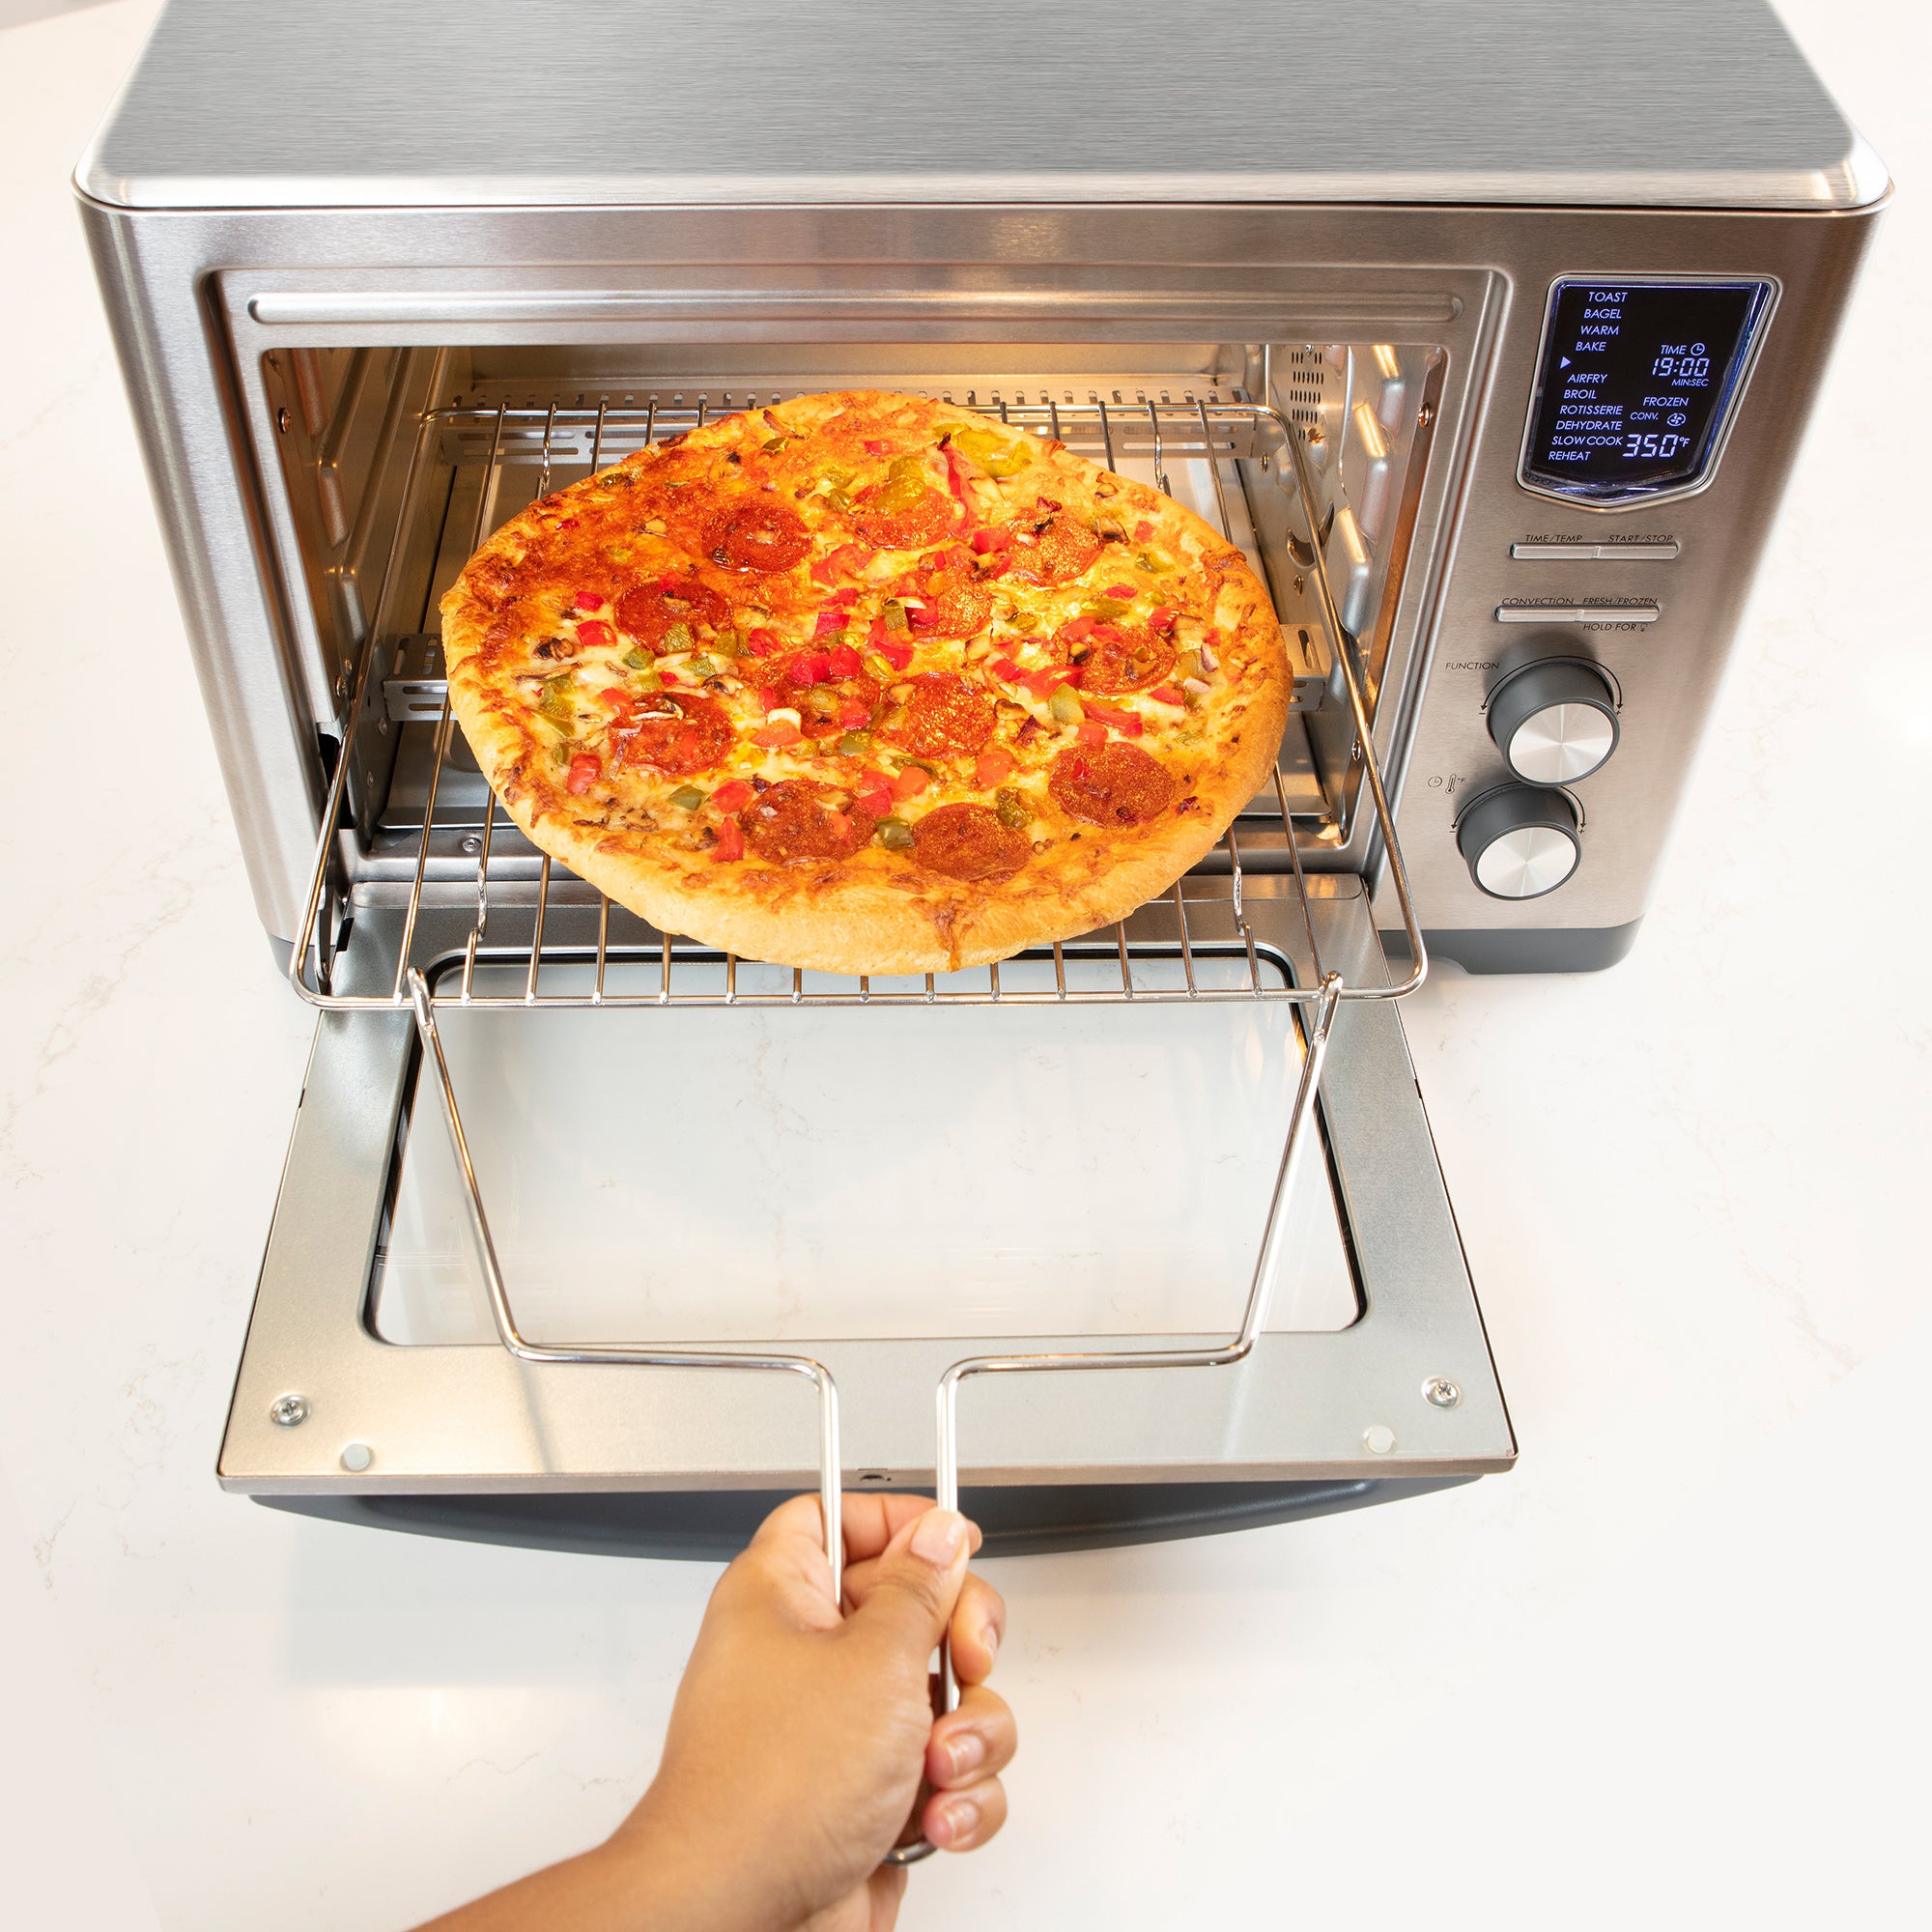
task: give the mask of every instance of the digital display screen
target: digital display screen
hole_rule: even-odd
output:
[[[1773,290],[1763,281],[1700,284],[1600,280],[1560,280],[1552,288],[1520,480],[1533,489],[1594,501],[1634,500],[1695,484],[1707,473]]]

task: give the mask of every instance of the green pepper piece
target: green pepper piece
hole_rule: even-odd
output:
[[[903,632],[909,628],[909,620],[903,605],[895,599],[886,603],[881,613],[889,631]]]
[[[699,788],[688,785],[678,788],[669,795],[668,803],[688,811],[695,810],[705,802],[707,794]]]
[[[1063,684],[1055,689],[1048,702],[1049,713],[1056,722],[1062,724],[1077,724],[1084,721],[1085,713],[1078,697],[1070,686]]]
[[[762,443],[761,447],[762,453],[775,454],[782,449],[789,439],[783,436],[775,436]]]
[[[850,731],[842,735],[838,744],[838,754],[845,756],[863,756],[869,753],[871,746],[870,734],[864,731]]]
[[[952,433],[953,443],[995,479],[1004,479],[1019,473],[1026,467],[1027,457],[1022,447],[1006,441],[992,429],[969,428]]]
[[[543,681],[538,708],[542,715],[559,725],[574,726],[575,711],[572,696],[574,673],[566,671],[547,678]]]
[[[669,625],[664,633],[663,643],[667,654],[690,649],[694,642],[694,636],[688,624],[680,620]]]
[[[875,654],[867,654],[863,661],[867,672],[882,684],[891,684],[901,676],[889,662]]]
[[[1084,613],[1099,621],[1112,621],[1127,614],[1132,607],[1126,600],[1100,598],[1086,605]]]
[[[1179,653],[1176,661],[1176,674],[1182,678],[1198,676],[1200,672],[1200,655],[1198,649],[1188,649]]]
[[[1019,792],[1011,788],[1002,788],[996,791],[994,798],[994,809],[1001,823],[1009,829],[1021,829],[1030,823],[1034,815]]]
[[[701,678],[716,675],[720,668],[709,656],[699,655],[689,660],[686,668],[691,675]]]
[[[640,649],[634,647],[625,653],[620,662],[626,668],[636,670],[643,670],[651,668],[653,661],[649,655]]]
[[[915,842],[911,827],[903,820],[895,816],[889,816],[878,821],[874,834],[881,843],[891,849],[899,850],[908,848]]]

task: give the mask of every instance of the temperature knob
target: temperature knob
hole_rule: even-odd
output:
[[[1505,673],[1489,694],[1488,718],[1492,738],[1516,775],[1536,785],[1558,785],[1585,778],[1603,766],[1616,749],[1619,734],[1615,694],[1607,676],[1590,661],[1572,657],[1536,659]]]
[[[1501,899],[1525,900],[1555,891],[1571,877],[1580,858],[1577,810],[1565,792],[1544,785],[1506,784],[1480,795],[1465,810],[1457,827],[1457,841],[1478,888]]]

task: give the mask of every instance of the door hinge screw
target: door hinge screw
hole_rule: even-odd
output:
[[[277,1399],[270,1407],[270,1415],[272,1422],[281,1427],[296,1427],[305,1421],[309,1413],[309,1406],[306,1399],[298,1394],[285,1394]]]
[[[1446,1378],[1435,1377],[1424,1382],[1422,1392],[1429,1403],[1437,1407],[1447,1409],[1459,1406],[1462,1400],[1462,1392],[1458,1384]]]

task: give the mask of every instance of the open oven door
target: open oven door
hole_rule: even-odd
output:
[[[1195,876],[1099,942],[1004,965],[997,990],[883,1004],[819,1006],[776,970],[735,965],[737,1005],[622,1000],[724,972],[720,959],[648,931],[618,945],[592,902],[535,907],[544,944],[465,955],[470,916],[423,906],[408,947],[444,992],[439,1026],[519,1325],[543,1343],[781,1350],[824,1363],[841,1397],[846,1485],[931,1490],[934,1385],[962,1355],[1207,1346],[1240,1323],[1301,1065],[1310,1009],[1238,992],[1309,981],[1319,967],[1363,988],[1387,982],[1363,884],[1347,874],[1246,881],[1246,945],[1217,939],[1228,881]],[[818,1481],[810,1392],[789,1378],[518,1360],[497,1342],[436,1085],[408,1011],[322,1014],[219,1461],[222,1486],[276,1506],[423,1532],[573,1548],[718,1557],[736,1549],[773,1498]],[[1397,1012],[1372,997],[1335,1010],[1316,1116],[1290,1183],[1266,1321],[1250,1356],[1230,1368],[988,1378],[964,1389],[958,1419],[964,1500],[999,1552],[1190,1535],[1358,1505],[1509,1467],[1516,1446]],[[386,992],[404,912],[358,909],[331,982],[343,994]],[[530,1009],[525,992],[568,995],[596,971],[611,1005]]]

